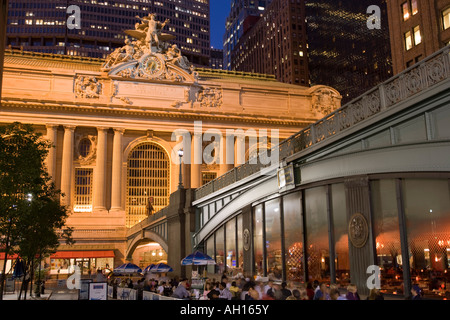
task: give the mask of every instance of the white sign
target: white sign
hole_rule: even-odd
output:
[[[290,186],[294,186],[295,185],[294,176],[294,172],[293,165],[291,164],[278,170],[277,174],[278,178],[278,185],[279,189],[282,189]]]
[[[107,283],[96,283],[92,282],[94,283],[89,283],[89,300],[107,300]]]

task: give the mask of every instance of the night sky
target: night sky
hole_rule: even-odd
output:
[[[231,0],[210,0],[210,18],[211,40],[211,46],[215,48],[219,48],[219,49],[223,48],[223,35],[225,31],[225,21],[230,11],[230,6]]]

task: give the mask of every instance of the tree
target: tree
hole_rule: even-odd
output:
[[[5,277],[7,256],[17,252],[27,260],[28,270],[37,255],[41,257],[57,248],[58,230],[63,228],[67,214],[66,209],[60,206],[59,201],[61,194],[55,187],[46,170],[45,162],[51,143],[43,138],[41,134],[35,132],[31,125],[15,123],[0,127],[0,247],[5,256],[0,283],[0,299],[2,299]],[[67,240],[71,241],[71,233],[70,229],[66,232]]]

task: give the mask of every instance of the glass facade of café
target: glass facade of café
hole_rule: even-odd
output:
[[[352,272],[363,273],[363,277],[368,278],[370,274],[365,275],[366,269],[359,269],[358,262],[362,251],[368,253],[368,261],[380,267],[381,286],[382,292],[408,296],[411,284],[418,284],[427,296],[444,296],[449,287],[450,273],[450,174],[418,174],[365,176],[365,193],[360,193],[356,200],[352,195],[354,191],[348,183],[348,179],[336,180],[301,187],[253,204],[247,212],[238,212],[215,230],[204,242],[205,252],[216,260],[217,265],[208,267],[209,272],[221,273],[226,270],[230,275],[238,274],[267,276],[272,279],[307,283],[315,280],[336,283],[345,288],[352,280]],[[355,248],[349,236],[353,211],[353,201],[368,202],[368,209],[366,213],[368,230],[367,239],[363,249]],[[245,249],[245,233],[250,234],[250,246]]]

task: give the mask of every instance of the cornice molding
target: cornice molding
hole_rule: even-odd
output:
[[[274,116],[268,116],[249,114],[246,115],[234,113],[227,113],[215,112],[212,114],[201,113],[184,110],[171,110],[160,108],[159,109],[153,108],[150,110],[124,108],[123,105],[104,105],[92,103],[87,103],[83,106],[61,102],[62,103],[47,103],[43,101],[28,101],[26,102],[18,100],[5,98],[1,103],[3,108],[18,108],[46,110],[75,111],[78,113],[92,113],[108,115],[120,115],[135,116],[141,118],[176,119],[196,120],[220,122],[233,122],[267,124],[276,126],[305,127],[316,121],[315,119],[300,119],[278,118]]]

